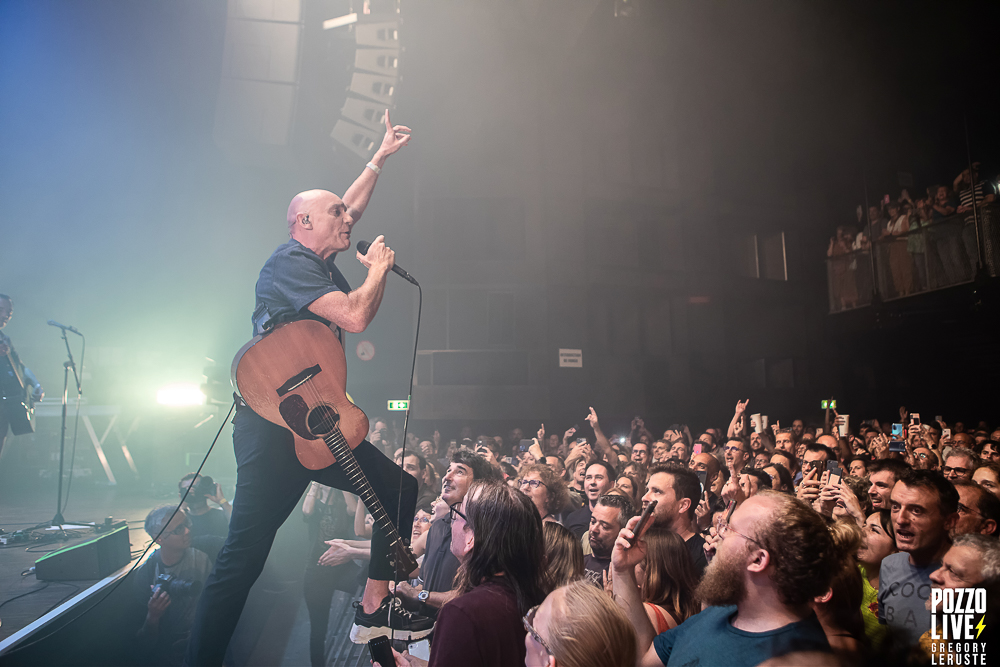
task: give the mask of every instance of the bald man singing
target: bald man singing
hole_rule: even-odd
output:
[[[357,258],[369,271],[362,286],[352,290],[334,262],[337,254],[351,248],[351,233],[365,209],[386,159],[408,143],[410,128],[391,124],[386,110],[386,133],[377,152],[342,198],[325,190],[308,190],[295,196],[288,207],[287,221],[290,240],[277,248],[262,268],[255,288],[256,304],[252,319],[255,336],[273,323],[310,318],[328,324],[343,343],[343,332],[361,333],[373,321],[383,296],[387,275],[394,264],[394,253],[378,235],[364,256],[357,252]],[[195,618],[185,664],[203,666],[221,664],[250,589],[262,570],[278,528],[297,505],[309,481],[353,492],[354,487],[338,465],[310,472],[296,460],[291,432],[264,419],[242,404],[234,420],[233,439],[238,468],[237,484],[228,538],[202,594]],[[429,619],[408,613],[390,599],[388,583],[395,575],[389,560],[389,543],[380,530],[373,531],[369,576],[350,637],[359,643],[394,630],[398,639],[418,639],[429,634],[433,624]],[[400,525],[408,529],[413,519],[418,484],[410,475],[401,475],[398,467],[366,440],[353,453],[384,507],[395,509],[401,497]]]

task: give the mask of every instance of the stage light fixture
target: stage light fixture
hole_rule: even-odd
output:
[[[168,406],[189,406],[204,405],[206,401],[206,397],[197,384],[191,383],[174,383],[162,387],[157,393],[157,404]]]

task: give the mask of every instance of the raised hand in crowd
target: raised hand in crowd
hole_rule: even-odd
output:
[[[727,433],[727,437],[733,437],[744,432],[745,421],[744,416],[749,400],[749,399],[741,401],[738,400],[735,408],[733,417],[729,426]]]
[[[821,489],[823,485],[820,479],[820,468],[811,468],[804,471],[803,478],[796,492],[796,496],[801,500],[811,505],[815,501],[819,498]]]
[[[704,536],[705,541],[703,548],[706,555],[706,559],[710,562],[715,556],[718,544],[720,543],[722,538],[719,537],[719,531],[718,526],[724,522],[724,515],[720,513],[716,516],[715,523]]]
[[[595,434],[595,441],[604,459],[617,469],[618,463],[617,455],[612,448],[610,442],[605,435],[599,424],[598,417],[594,408],[589,406],[589,413],[584,417],[593,429]]]
[[[874,459],[882,459],[888,457],[889,437],[882,433],[880,433],[874,438],[870,444],[870,450]]]
[[[834,509],[840,499],[840,495],[839,491],[840,485],[833,485],[829,484],[829,478],[830,474],[828,470],[823,472],[820,478],[817,496],[813,503],[813,508],[823,516],[832,517]]]
[[[695,511],[696,519],[699,530],[704,530],[709,527],[709,519],[711,516],[711,509],[709,503],[709,491],[706,490],[700,499]]]
[[[746,495],[740,483],[740,470],[743,468],[734,466],[730,468],[731,475],[729,479],[723,487],[720,496],[727,502],[735,500],[738,505],[746,500]]]
[[[842,505],[847,515],[856,521],[859,526],[863,528],[866,518],[864,510],[861,506],[857,497],[851,488],[842,481],[841,484],[834,487],[824,487],[824,491],[828,488],[834,488],[838,489],[838,499]]]

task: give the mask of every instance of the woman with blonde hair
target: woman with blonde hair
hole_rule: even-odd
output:
[[[694,594],[698,578],[688,550],[683,540],[673,531],[653,526],[645,535],[646,556],[636,567],[636,579],[639,583],[645,609],[651,623],[658,634],[676,626],[700,611],[701,607]]]
[[[529,610],[523,620],[525,628],[526,667],[539,667],[553,665],[560,667],[616,667],[635,664],[637,651],[635,632],[626,615],[608,595],[588,582],[582,579],[556,589],[546,597],[542,604]]]
[[[551,588],[555,588],[569,583],[582,577],[584,573],[584,556],[580,540],[576,539],[572,532],[560,524],[546,521],[543,525],[543,532],[545,544],[546,568]]]

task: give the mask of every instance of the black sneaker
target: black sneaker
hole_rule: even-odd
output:
[[[350,640],[357,644],[365,644],[372,639],[379,636],[392,636],[403,641],[414,641],[427,636],[433,631],[434,620],[406,610],[398,599],[386,595],[379,608],[369,615],[365,613],[360,602],[353,603],[356,609],[355,620],[350,633]]]

